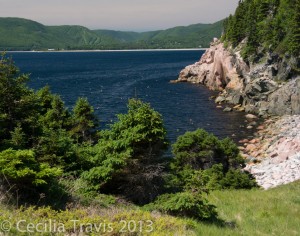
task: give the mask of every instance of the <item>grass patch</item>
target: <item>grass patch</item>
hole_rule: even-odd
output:
[[[229,227],[221,227],[199,223],[197,227],[197,234],[200,235],[269,235],[300,235],[300,181],[298,181],[293,183],[265,191],[260,189],[246,190],[238,190],[216,191],[212,192],[209,197],[210,202],[216,206],[220,217],[227,222]]]

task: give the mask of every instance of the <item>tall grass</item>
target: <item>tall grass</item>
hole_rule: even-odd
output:
[[[278,236],[283,235],[300,235],[300,181],[287,185],[265,191],[260,189],[248,190],[214,191],[209,196],[210,201],[217,206],[220,218],[227,222],[229,226],[227,227],[219,227],[215,225],[210,225],[199,223],[197,227],[197,231],[198,235],[270,235],[274,235]]]

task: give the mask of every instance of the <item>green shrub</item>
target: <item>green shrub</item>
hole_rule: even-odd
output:
[[[146,208],[154,209],[176,216],[188,217],[195,218],[201,220],[206,220],[214,218],[218,215],[217,214],[213,205],[209,204],[207,200],[203,196],[203,195],[198,192],[184,191],[185,192],[180,192],[172,194],[166,194],[159,196],[153,204],[149,204]]]
[[[199,129],[193,132],[188,132],[178,138],[177,141],[173,146],[173,152],[175,156],[174,160],[171,164],[171,168],[173,172],[173,177],[169,183],[173,188],[180,191],[190,185],[197,186],[192,181],[198,181],[198,186],[202,185],[202,189],[249,188],[256,186],[255,181],[250,175],[241,171],[241,167],[244,165],[244,161],[240,154],[236,144],[228,138],[221,140],[201,129]]]
[[[225,175],[221,182],[222,187],[225,189],[225,188],[234,189],[250,189],[254,187],[257,187],[257,184],[253,176],[246,172],[241,172],[241,170],[237,169],[230,169]]]
[[[203,171],[202,174],[203,180],[208,189],[212,190],[231,189],[250,189],[257,186],[255,180],[249,173],[241,171],[240,169],[235,169],[231,168],[226,172],[224,172],[223,166],[220,164],[216,165],[215,165],[211,168]]]
[[[202,129],[197,130],[192,132],[187,132],[183,135],[179,136],[175,144],[173,144],[172,149],[175,158],[172,165],[172,169],[178,171],[182,170],[184,167],[188,166],[194,169],[207,169],[211,167],[215,164],[222,163],[226,170],[232,167],[237,167],[243,163],[243,160],[239,154],[239,150],[235,144],[231,140],[227,138],[222,140],[218,140],[213,134],[210,134]]]
[[[136,203],[141,204],[153,200],[159,193],[163,185],[163,173],[162,155],[164,150],[166,150],[168,143],[166,139],[166,131],[163,124],[162,116],[152,108],[149,104],[136,99],[130,99],[128,103],[128,112],[125,114],[119,114],[118,119],[115,123],[111,125],[110,129],[99,132],[99,141],[93,148],[93,154],[91,153],[89,160],[91,168],[82,173],[81,177],[90,183],[90,188],[96,190],[101,190],[106,193],[121,194]]]
[[[52,168],[47,164],[38,162],[35,157],[35,153],[31,150],[19,150],[7,149],[7,150],[0,152],[0,164],[1,174],[5,176],[8,180],[17,185],[23,188],[24,187],[32,185],[36,186],[41,185],[47,184],[49,180],[60,175],[63,172],[58,168]],[[3,178],[3,176],[0,177]]]

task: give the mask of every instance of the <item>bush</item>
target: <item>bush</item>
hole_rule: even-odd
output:
[[[39,163],[35,157],[35,153],[31,150],[19,150],[7,149],[7,150],[0,152],[0,165],[1,173],[10,181],[20,187],[24,188],[32,185],[36,186],[43,185],[47,184],[49,180],[60,175],[63,172],[58,168],[52,168],[47,164]]]
[[[214,135],[210,134],[202,129],[197,130],[192,132],[187,132],[183,135],[178,137],[176,143],[172,146],[172,150],[175,157],[174,161],[172,165],[172,169],[178,171],[182,170],[184,167],[188,166],[193,169],[206,169],[211,168],[215,164],[222,163],[226,170],[232,167],[238,167],[243,163],[243,159],[239,154],[239,150],[235,144],[231,140],[227,138],[222,140],[218,140]]]
[[[192,181],[197,181],[199,186],[201,185],[203,189],[218,189],[233,188],[237,189],[242,188],[251,188],[256,186],[255,180],[251,176],[250,174],[242,172],[240,168],[244,165],[244,161],[239,153],[239,150],[234,142],[228,138],[221,140],[201,129],[199,129],[193,132],[188,132],[182,136],[178,137],[177,141],[173,146],[173,152],[175,156],[174,160],[171,166],[173,173],[173,177],[170,185],[178,191],[192,184],[195,188],[196,184]]]
[[[136,203],[141,204],[154,200],[163,185],[162,180],[163,170],[162,155],[168,144],[166,138],[166,132],[161,115],[151,108],[150,104],[141,101],[137,99],[130,99],[128,103],[128,113],[118,115],[118,121],[111,125],[110,129],[99,133],[100,139],[93,149],[94,153],[89,158],[91,168],[82,173],[82,178],[90,182],[90,187],[96,190],[101,190],[106,193],[112,194],[121,194],[125,196]]]
[[[224,189],[228,188],[231,189],[250,189],[258,186],[253,176],[246,172],[241,172],[241,170],[237,169],[230,169],[226,174],[223,179],[222,178],[221,184]]]
[[[170,194],[166,194],[159,196],[153,204],[149,204],[147,207],[151,209],[156,209],[163,212],[176,216],[189,217],[201,220],[206,220],[214,218],[218,215],[215,210],[215,206],[209,204],[207,200],[198,192],[183,191],[185,192],[181,192]]]
[[[223,166],[220,164],[216,165],[215,165],[211,168],[203,171],[202,174],[203,180],[208,189],[215,189],[219,190],[224,189],[250,189],[257,186],[255,180],[249,173],[241,171],[240,169],[235,169],[231,168],[226,172],[224,172]]]

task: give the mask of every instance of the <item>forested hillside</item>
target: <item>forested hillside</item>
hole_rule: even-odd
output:
[[[224,22],[224,31],[223,40],[227,43],[231,44],[235,47],[245,39],[247,39],[246,47],[244,48],[243,55],[245,58],[249,55],[257,53],[260,49],[272,51],[282,54],[287,52],[295,56],[299,56],[300,48],[300,0],[240,0],[238,7],[234,15],[230,15]]]
[[[29,50],[66,49],[85,47],[91,47],[96,46],[100,48],[106,47],[108,45],[112,45],[116,42],[113,38],[106,36],[101,36],[86,28],[81,26],[45,26],[37,22],[19,18],[0,18],[0,50]]]
[[[100,35],[104,35],[109,36],[123,43],[123,47],[130,48],[171,48],[188,48],[209,47],[210,43],[214,37],[220,37],[222,30],[222,25],[223,21],[220,21],[213,24],[196,24],[188,26],[180,26],[172,28],[166,30],[162,30],[139,33],[135,32],[127,32],[107,30],[95,30]]]
[[[208,47],[211,41],[215,37],[220,37],[222,32],[222,20],[213,24],[198,24],[187,26],[181,26],[165,30],[137,33],[139,32],[128,32],[108,30],[93,30],[80,26],[46,26],[34,21],[18,18],[0,18],[0,50],[41,50],[54,49],[58,50],[85,49],[156,49],[189,48]]]

